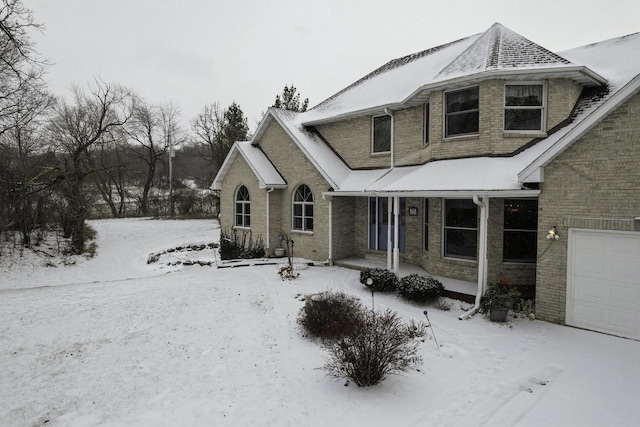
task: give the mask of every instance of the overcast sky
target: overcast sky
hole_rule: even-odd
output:
[[[252,130],[285,84],[294,84],[313,106],[389,60],[482,32],[496,21],[554,52],[640,31],[640,0],[410,0],[234,0],[22,0],[34,13],[35,20],[44,25],[44,33],[34,35],[39,52],[53,63],[48,75],[51,91],[58,95],[68,95],[71,84],[85,86],[97,76],[108,82],[127,86],[154,103],[172,101],[180,107],[184,125],[208,103],[216,101],[224,108],[235,100],[245,112]]]

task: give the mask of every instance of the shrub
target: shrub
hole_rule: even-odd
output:
[[[518,300],[519,296],[517,289],[507,277],[502,274],[500,274],[498,282],[496,284],[489,287],[481,299],[480,308],[482,312],[487,312],[492,308],[506,309],[507,310],[513,308],[513,304]]]
[[[398,286],[399,280],[397,276],[392,272],[388,270],[379,268],[374,268],[372,269],[367,269],[360,272],[360,282],[374,292],[388,292],[395,291]],[[373,282],[371,285],[367,285],[367,279],[371,278]]]
[[[327,291],[314,295],[299,312],[297,321],[306,335],[324,340],[337,340],[353,332],[355,328],[361,324],[363,315],[363,307],[357,298],[340,292],[332,292]]]
[[[407,371],[421,363],[422,359],[418,353],[419,342],[416,338],[424,335],[425,328],[420,328],[402,323],[396,312],[388,310],[381,313],[366,310],[362,316],[362,323],[355,328],[352,333],[337,341],[324,343],[325,348],[329,353],[329,357],[323,368],[331,378],[348,378],[360,387],[372,386],[377,384],[389,375]]]
[[[252,240],[250,232],[240,234],[235,230],[229,233],[227,230],[221,232],[220,239],[220,244],[219,249],[221,260],[239,259],[258,258],[264,257],[265,253],[264,244],[261,238],[256,239],[256,241]]]
[[[416,274],[412,274],[401,279],[398,286],[398,292],[405,299],[421,303],[432,301],[440,297],[444,292],[444,287],[442,283],[436,279],[423,277]]]

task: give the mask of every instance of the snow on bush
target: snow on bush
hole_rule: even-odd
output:
[[[391,292],[396,290],[399,282],[398,277],[392,272],[388,270],[379,268],[375,268],[371,269],[366,269],[360,273],[360,282],[374,292]],[[372,283],[368,285],[367,280],[372,278]]]
[[[413,323],[407,324],[403,323],[397,313],[388,309],[383,312],[377,312],[366,310],[362,312],[362,322],[350,333],[338,341],[325,342],[324,347],[329,352],[329,357],[323,368],[330,377],[338,379],[348,378],[361,388],[376,385],[391,374],[398,374],[419,366],[422,362],[422,357],[418,354],[419,342],[418,338],[425,335],[426,329]]]
[[[435,278],[428,278],[420,276],[416,274],[412,274],[401,279],[398,286],[398,293],[405,299],[421,303],[435,300],[443,294],[444,290],[443,284]]]
[[[353,332],[362,322],[363,308],[360,302],[357,298],[341,292],[336,292],[327,291],[314,295],[299,312],[297,320],[305,335],[326,340],[337,340]]]

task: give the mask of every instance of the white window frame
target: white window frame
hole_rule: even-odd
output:
[[[251,225],[251,221],[250,206],[251,202],[250,193],[248,189],[245,185],[240,185],[236,190],[234,197],[234,228],[244,228],[249,229]],[[248,199],[244,200],[237,200],[241,189],[245,188]],[[238,212],[238,204],[242,205],[242,212]],[[242,222],[241,224],[238,224],[238,218],[239,214],[241,216]],[[249,208],[249,213],[247,213],[247,205]]]
[[[393,117],[389,115],[385,114],[372,116],[371,121],[371,155],[382,155],[391,153],[391,145],[393,142],[392,134],[393,130]],[[390,120],[389,148],[389,150],[385,151],[374,151],[375,143],[375,118],[386,117]]]
[[[430,129],[429,125],[430,109],[430,103],[426,102],[424,105],[423,120],[424,124],[423,135],[423,139],[424,145],[428,145],[430,141]]]
[[[453,260],[474,263],[477,263],[478,255],[477,253],[478,249],[478,241],[476,241],[476,253],[475,258],[452,255],[446,255],[446,241],[447,237],[446,230],[450,229],[469,230],[467,231],[475,230],[477,236],[479,227],[477,216],[477,206],[476,209],[476,228],[460,227],[454,227],[446,225],[446,216],[447,200],[456,200],[456,198],[442,198],[442,217],[441,226],[442,240],[441,244],[442,256],[444,258]],[[471,199],[464,199],[467,200],[473,200]]]
[[[470,137],[475,137],[479,136],[480,128],[480,119],[479,115],[480,107],[480,85],[473,85],[465,87],[448,90],[443,92],[442,106],[443,108],[443,127],[442,131],[444,139],[450,139]],[[474,133],[469,133],[450,135],[452,136],[447,135],[447,114],[460,114],[464,113],[475,112],[476,110],[478,113],[478,130]],[[457,92],[468,90],[474,88],[478,88],[478,108],[474,109],[451,113],[447,113],[447,94]]]
[[[295,189],[292,194],[292,224],[291,222],[292,231],[300,233],[307,233],[312,234],[314,230],[313,228],[309,230],[306,227],[306,219],[311,219],[315,229],[315,214],[314,199],[313,192],[309,186],[305,184],[299,184]],[[311,201],[296,201],[296,195],[303,186],[307,187],[311,196]],[[312,205],[314,215],[310,216],[306,216],[306,209],[305,209],[307,205]],[[301,206],[302,214],[301,216],[295,216],[295,208],[296,204]],[[301,218],[301,228],[295,228],[295,218]]]
[[[538,134],[546,132],[547,112],[547,83],[544,81],[505,81],[503,93],[503,132],[511,134]],[[542,106],[507,106],[506,104],[507,86],[542,86]],[[541,110],[541,128],[537,130],[510,130],[505,128],[505,112],[508,110]]]

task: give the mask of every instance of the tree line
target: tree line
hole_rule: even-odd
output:
[[[174,154],[171,186],[182,187],[186,179],[197,182],[201,188],[207,188],[222,164],[233,142],[250,138],[246,117],[236,101],[224,109],[216,102],[206,105],[189,123],[189,130],[180,127],[180,109],[173,103],[154,104],[139,96],[131,89],[97,79],[86,88],[74,87],[70,99],[59,98],[48,91],[44,75],[49,63],[39,57],[29,35],[30,31],[40,31],[41,27],[20,0],[0,0],[0,237],[18,234],[21,246],[30,246],[33,238],[49,227],[60,227],[64,238],[70,239],[69,252],[79,254],[85,251],[85,222],[97,201],[106,205],[111,216],[121,217],[132,213],[125,208],[128,201],[135,200],[135,215],[152,215],[152,191],[169,186],[168,163]],[[274,107],[303,111],[307,109],[308,99],[300,103],[298,90],[291,84],[275,97]]]

